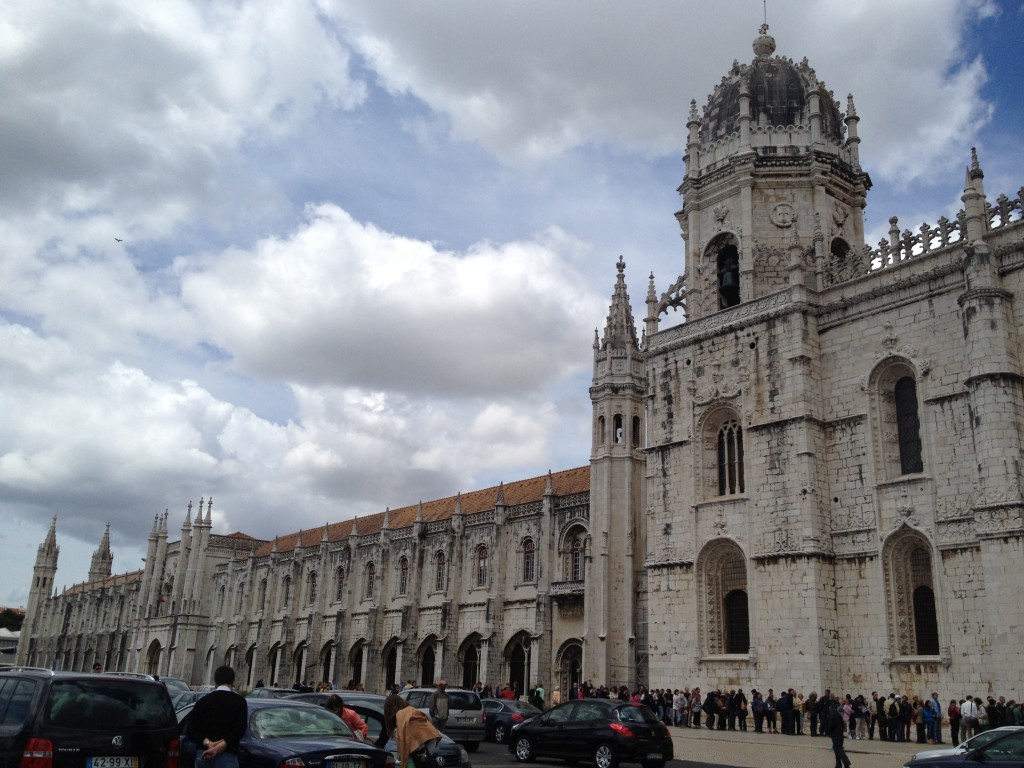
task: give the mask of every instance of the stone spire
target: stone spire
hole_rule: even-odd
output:
[[[99,546],[92,556],[88,577],[88,581],[99,581],[109,577],[112,573],[112,568],[113,556],[110,547],[110,524],[107,522],[106,527]]]
[[[620,255],[617,265],[617,278],[607,319],[603,338],[600,347],[601,351],[626,352],[630,357],[639,347],[635,325],[624,275],[625,263]]]

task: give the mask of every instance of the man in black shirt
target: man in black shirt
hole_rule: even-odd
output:
[[[216,669],[214,679],[217,688],[197,701],[190,716],[186,730],[186,736],[195,743],[197,760],[203,760],[202,768],[238,768],[238,754],[239,744],[247,726],[247,701],[232,689],[236,674],[230,666],[223,666]]]

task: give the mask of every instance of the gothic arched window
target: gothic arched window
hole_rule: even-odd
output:
[[[486,586],[489,572],[489,560],[488,551],[486,546],[481,545],[477,548],[476,555],[476,587],[482,587]]]
[[[286,575],[282,581],[281,608],[288,608],[290,603],[292,579],[290,575]]]
[[[344,595],[345,571],[343,567],[338,567],[335,574],[335,602],[342,602]]]
[[[718,496],[728,495],[742,494],[744,490],[744,458],[742,429],[737,420],[729,420],[719,427],[717,439]]]
[[[317,576],[316,572],[310,572],[307,584],[307,601],[309,605],[314,605],[317,597]]]
[[[535,581],[536,575],[536,548],[533,540],[529,538],[523,541],[522,550],[522,581],[527,582],[531,582]]]
[[[446,584],[446,558],[443,551],[439,551],[435,554],[434,561],[434,585],[435,591],[444,591]]]
[[[374,563],[370,561],[365,568],[365,574],[364,597],[368,600],[372,600],[374,596],[376,575],[376,567]]]
[[[897,381],[894,388],[894,400],[901,470],[902,474],[919,473],[923,471],[922,450],[916,381],[911,376],[904,376]]]
[[[267,593],[268,583],[266,578],[262,578],[259,584],[257,600],[258,605],[257,606],[260,611],[265,610],[266,606]]]
[[[569,579],[573,581],[582,581],[584,578],[584,544],[582,536],[577,535],[573,539],[570,545],[569,556]]]
[[[723,539],[707,546],[700,555],[697,564],[701,598],[701,631],[703,652],[709,655],[732,654],[748,654],[751,644],[747,582],[747,564],[742,550],[732,541]]]
[[[403,596],[408,594],[409,580],[409,563],[408,558],[404,556],[400,558],[398,566],[398,594]]]
[[[921,533],[909,530],[895,535],[891,542],[887,542],[884,552],[888,598],[890,633],[893,655],[898,656],[938,656],[941,652],[936,598],[932,564],[931,546]]]
[[[872,414],[872,433],[878,481],[893,480],[905,475],[924,472],[924,438],[922,432],[923,421],[920,410],[921,396],[919,391],[920,379],[909,360],[895,356],[885,360],[876,367],[870,376],[868,389]]]
[[[238,587],[236,601],[236,610],[235,612],[239,614],[244,612],[244,603],[246,586],[245,582],[241,582]]]

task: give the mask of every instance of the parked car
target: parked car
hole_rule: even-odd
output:
[[[449,703],[449,716],[447,722],[439,729],[458,743],[463,744],[468,752],[475,752],[485,737],[485,715],[479,695],[474,691],[455,688],[447,688]],[[406,699],[411,705],[429,715],[429,701],[436,689],[432,688],[414,688],[403,690],[399,695]]]
[[[191,686],[183,679],[175,677],[160,677],[159,679],[169,690],[173,699],[176,694],[188,692],[192,690]]]
[[[247,695],[248,699],[265,699],[286,698],[294,695],[298,692],[292,688],[268,687],[263,686],[252,689]]]
[[[3,736],[0,740],[0,765],[40,768],[177,768],[179,756],[178,728],[167,687],[150,678],[104,674],[55,672],[43,669],[17,668],[0,674],[0,710]]]
[[[322,705],[330,695],[336,694],[342,697],[345,706],[356,711],[367,724],[369,741],[377,743],[384,729],[384,702],[387,696],[351,691],[333,691],[296,694],[287,700],[303,701]],[[471,768],[470,759],[466,749],[452,740],[449,736],[442,734],[440,742],[434,749],[431,755],[430,768]],[[383,747],[397,756],[397,745],[393,737],[386,741]],[[444,763],[438,762],[439,757]]]
[[[200,698],[206,695],[209,691],[191,691],[177,693],[172,696],[172,705],[176,711],[187,705],[195,703]]]
[[[1004,726],[981,732],[965,740],[958,745],[949,745],[945,747],[939,747],[917,752],[910,760],[914,761],[929,758],[957,754],[963,754],[971,750],[983,747],[990,742],[1001,737],[1007,732],[1024,731],[1024,726],[1010,725],[1012,726]]]
[[[500,744],[505,744],[513,726],[526,720],[541,714],[541,710],[528,703],[516,700],[492,699],[482,699],[485,715],[485,738]]]
[[[906,763],[904,768],[975,768],[979,765],[990,763],[994,765],[1019,766],[1024,764],[1024,729],[996,729],[983,732],[977,736],[988,734],[998,734],[989,739],[986,744],[970,748],[966,751],[921,758],[916,756]]]
[[[541,715],[513,727],[509,741],[509,750],[519,762],[527,762],[539,757],[555,758],[570,761],[592,760],[598,768],[615,768],[621,762],[638,762],[645,768],[662,768],[673,756],[673,741],[667,728],[647,706],[604,699],[584,699],[564,703],[554,707]]]
[[[390,752],[355,738],[351,730],[337,716],[323,708],[312,704],[273,698],[256,699],[248,698],[248,727],[241,740],[238,754],[239,768],[278,768],[282,766],[316,766],[320,768],[394,768],[394,758]],[[194,768],[197,762],[194,745],[184,738],[180,768]],[[178,713],[181,732],[185,732],[195,705],[189,705]]]

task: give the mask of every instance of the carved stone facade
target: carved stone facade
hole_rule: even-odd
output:
[[[808,65],[772,55],[776,46],[764,28],[751,65],[736,64],[711,95],[702,115],[692,105],[680,213],[688,270],[660,300],[651,281],[643,349],[648,382],[646,487],[648,591],[639,602],[649,622],[646,677],[674,685],[690,681],[711,687],[792,685],[805,690],[996,691],[1011,694],[1024,683],[1024,668],[1014,647],[1024,611],[1012,595],[1024,585],[1024,522],[1020,482],[1024,420],[1021,354],[1023,310],[1014,304],[1024,288],[1024,192],[987,203],[978,157],[971,155],[961,213],[913,233],[891,218],[889,236],[875,250],[865,245],[861,214],[871,182],[859,163],[857,116],[850,98],[844,115]],[[663,330],[658,325],[669,306],[688,312],[685,322]]]
[[[691,104],[680,212],[687,271],[659,295],[649,279],[643,341],[638,341],[621,258],[605,329],[594,337],[592,450],[588,466],[263,541],[211,534],[210,501],[187,513],[179,541],[169,540],[166,515],[155,521],[144,572],[111,577],[107,539],[95,556],[89,582],[53,596],[57,552],[55,527],[39,550],[19,660],[82,670],[98,659],[108,668],[149,670],[205,683],[213,666],[227,661],[242,670],[244,683],[357,679],[376,689],[398,679],[542,683],[549,689],[586,678],[596,683],[876,690],[1014,693],[1024,682],[1017,644],[1024,621],[1024,499],[1021,482],[1024,429],[1024,306],[1024,191],[987,202],[980,162],[972,151],[959,213],[912,232],[892,217],[888,236],[875,249],[865,244],[862,213],[872,182],[859,163],[858,118],[850,97],[844,112],[809,64],[779,57],[765,26],[750,65],[735,64],[712,93],[702,114]],[[670,308],[686,321],[660,328]]]

